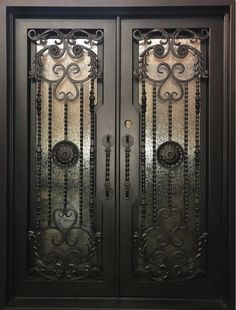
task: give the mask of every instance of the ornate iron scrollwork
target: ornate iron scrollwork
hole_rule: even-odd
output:
[[[102,72],[99,67],[97,55],[92,47],[103,42],[103,31],[99,30],[90,32],[82,29],[75,29],[68,31],[53,29],[49,29],[45,31],[33,30],[28,31],[28,38],[39,47],[34,57],[33,67],[29,74],[30,79],[36,82],[36,179],[36,225],[28,234],[31,244],[32,262],[29,272],[30,279],[41,278],[52,280],[57,280],[65,278],[75,281],[91,278],[95,280],[101,279],[101,267],[97,263],[98,248],[102,238],[101,232],[97,231],[97,225],[94,219],[95,197],[95,164],[96,160],[95,137],[95,100],[94,81],[102,76]],[[84,87],[86,83],[90,91],[88,98],[90,109],[90,189],[88,208],[90,216],[86,223],[83,216],[85,207],[83,182],[84,174],[84,112],[85,100]],[[47,154],[47,171],[43,172],[47,174],[47,222],[45,222],[43,215],[45,211],[41,203],[46,198],[42,196],[43,173],[42,169],[43,161],[42,143],[43,139],[42,120],[42,105],[47,103],[42,98],[42,83],[44,83],[44,89],[48,87]],[[79,148],[75,142],[70,140],[70,129],[69,106],[72,102],[79,105]],[[63,104],[63,132],[64,138],[56,143],[53,134],[53,106]],[[79,190],[78,209],[71,203],[69,186],[71,171],[79,164]],[[63,176],[61,180],[56,180],[62,190],[57,193],[59,206],[54,202],[53,186],[54,178],[53,169],[59,169]],[[60,88],[65,81],[71,85],[68,89],[61,91]],[[50,75],[45,60],[47,56],[51,60],[51,65]],[[88,63],[82,63],[85,56],[89,59]]]
[[[182,162],[183,156],[183,149],[180,144],[174,141],[166,141],[160,145],[157,151],[157,156],[159,163],[165,167],[170,168],[176,167],[177,166]]]
[[[99,69],[97,57],[96,53],[92,49],[87,46],[75,43],[77,39],[84,39],[84,44],[100,44],[103,40],[103,30],[98,30],[92,34],[82,29],[74,29],[66,33],[58,29],[49,29],[43,32],[39,32],[33,29],[28,32],[29,39],[36,44],[45,46],[35,54],[34,61],[34,68],[30,72],[30,78],[39,79],[43,78],[46,81],[50,83],[55,83],[55,86],[53,94],[58,101],[63,101],[66,99],[73,101],[78,97],[79,93],[77,85],[79,83],[83,83],[93,78],[101,77],[102,73]],[[48,53],[52,59],[59,59],[67,53],[73,61],[82,57],[85,52],[87,53],[90,58],[90,67],[89,74],[81,80],[79,79],[76,80],[71,77],[71,73],[78,73],[81,69],[77,63],[71,62],[66,67],[61,63],[56,63],[52,68],[53,71],[57,76],[61,70],[61,78],[49,80],[44,74],[44,65],[42,60],[46,53]],[[69,79],[75,87],[76,93],[74,96],[69,92],[61,92],[58,97],[56,91],[60,83],[66,76]],[[54,44],[47,44],[50,38],[54,39]]]
[[[78,148],[73,142],[69,141],[60,141],[53,147],[52,152],[52,156],[55,163],[56,164],[61,167],[70,167],[74,166],[77,162],[79,157],[79,152]]]
[[[209,37],[207,28],[197,32],[190,29],[178,29],[174,31],[170,31],[163,29],[153,29],[146,32],[138,29],[133,31],[133,38],[140,48],[138,69],[134,71],[134,78],[140,81],[140,130],[140,209],[140,215],[138,221],[138,229],[133,233],[135,245],[134,266],[134,276],[135,280],[147,279],[153,281],[159,281],[176,280],[180,281],[206,277],[206,255],[207,233],[200,230],[200,114],[201,100],[200,81],[208,76],[204,61],[204,56],[201,52],[201,48],[196,47],[196,43],[200,43]],[[190,194],[189,161],[189,112],[195,114],[195,139],[194,152],[190,155],[194,160],[193,168],[195,176],[194,180],[195,186],[191,185],[191,190],[194,194],[195,198]],[[174,108],[176,104],[183,105],[183,137],[179,143],[173,130]],[[159,105],[166,105],[166,137],[158,143],[158,123],[157,118]],[[147,175],[147,148],[150,155],[147,139],[152,139],[152,161],[152,173]],[[195,87],[195,110],[189,111],[191,101],[189,94],[189,87]],[[151,112],[152,127],[147,130],[146,118]],[[152,95],[152,103],[147,93],[147,87]],[[176,190],[176,182],[182,182]],[[152,200],[148,199],[152,192]],[[180,203],[181,197],[183,191],[182,203]],[[161,181],[158,185],[158,177]],[[191,197],[191,206],[189,203]]]

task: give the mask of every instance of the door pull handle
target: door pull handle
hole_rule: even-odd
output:
[[[110,135],[108,134],[104,136],[102,142],[105,148],[105,179],[104,184],[105,198],[106,200],[110,200],[112,196],[113,190],[110,181],[110,162],[111,152],[111,148],[113,145],[113,137]]]
[[[124,148],[125,156],[125,177],[123,194],[123,198],[126,200],[128,200],[132,198],[133,196],[133,192],[130,180],[130,158],[131,148],[134,142],[134,140],[132,136],[128,134],[127,134],[123,136],[121,141]]]

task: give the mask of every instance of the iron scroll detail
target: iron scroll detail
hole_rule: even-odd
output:
[[[88,278],[97,281],[102,279],[101,253],[102,239],[100,221],[94,220],[94,210],[99,207],[95,204],[96,146],[95,140],[96,136],[95,108],[96,102],[95,81],[102,78],[102,70],[97,52],[93,47],[103,43],[103,31],[99,29],[89,31],[82,29],[63,30],[59,29],[48,29],[44,31],[31,29],[28,33],[28,38],[36,47],[33,64],[29,74],[31,81],[36,83],[36,96],[35,101],[36,119],[36,205],[35,222],[30,223],[32,228],[28,231],[28,238],[30,242],[30,264],[28,272],[30,279],[61,280],[82,281]],[[89,126],[90,130],[90,142],[89,163],[90,169],[89,192],[89,200],[85,201],[83,184],[85,167],[84,150],[84,141],[86,137],[84,133],[85,103],[90,107],[85,109],[90,116]],[[70,108],[72,104],[77,108],[79,141],[72,139],[70,120],[71,116]],[[62,106],[60,118],[62,119],[62,139],[58,139],[54,134],[55,106]],[[73,169],[79,169],[78,190],[78,201],[74,202],[71,197],[72,193],[70,187],[73,181],[71,176]],[[42,113],[48,103],[47,116],[47,134],[43,129]],[[64,82],[70,83],[68,88],[62,90]],[[44,100],[46,95],[42,92],[48,89],[48,100]],[[43,148],[43,143],[47,138],[47,149]],[[53,186],[56,182],[57,193],[53,192]],[[85,217],[86,207],[90,216]],[[85,93],[85,84],[90,94]],[[44,175],[47,175],[47,182],[44,181]],[[45,59],[49,59],[49,67]],[[45,169],[44,161],[48,162]],[[47,213],[47,221],[44,220]],[[47,195],[45,196],[45,185]],[[43,152],[47,153],[47,158]],[[84,62],[85,58],[89,60]]]
[[[70,101],[74,101],[78,97],[79,93],[78,88],[76,87],[76,96],[71,96],[71,93],[62,93],[60,97],[56,96],[56,90],[63,79],[67,76],[68,78],[74,85],[78,83],[83,83],[92,78],[102,78],[102,72],[99,67],[96,53],[90,48],[88,46],[76,43],[76,39],[84,39],[84,44],[100,44],[103,40],[103,30],[98,30],[92,34],[85,30],[81,29],[74,29],[66,33],[58,29],[49,29],[43,32],[38,32],[37,30],[31,29],[28,33],[29,39],[37,45],[45,46],[37,52],[34,57],[33,68],[29,74],[30,78],[38,79],[41,78],[46,81],[51,82],[56,84],[53,94],[57,100],[62,101],[66,98]],[[88,75],[82,79],[74,80],[70,75],[71,71],[77,74],[81,69],[76,62],[72,62],[66,67],[60,63],[56,63],[53,67],[53,72],[57,74],[61,71],[62,73],[58,79],[49,80],[44,74],[44,65],[42,60],[46,53],[48,53],[50,57],[56,60],[62,58],[66,53],[71,57],[72,61],[77,60],[83,56],[85,51],[91,59],[89,64],[90,68]],[[48,44],[49,38],[53,38],[54,42],[53,44]]]
[[[205,54],[201,50],[203,42],[208,40],[209,34],[208,29],[193,30],[182,29],[155,29],[147,30],[137,29],[133,31],[134,48],[138,50],[138,59],[134,64],[133,79],[139,81],[139,105],[137,109],[140,116],[140,203],[137,213],[139,214],[136,226],[133,231],[133,276],[135,281],[141,281],[145,280],[162,282],[167,281],[205,280],[207,276],[207,268],[206,263],[208,234],[201,225],[200,202],[200,156],[201,152],[200,133],[201,81],[208,78]],[[161,129],[160,137],[158,137],[159,123],[166,114],[166,121]],[[194,116],[194,129],[189,133],[191,112]],[[178,123],[178,133],[174,133],[174,126],[177,119]],[[193,145],[190,151],[190,134]],[[180,111],[183,111],[183,119],[180,119]],[[190,167],[194,177],[190,179]],[[190,89],[194,95],[190,98]],[[164,115],[158,116],[159,110]],[[176,113],[178,104],[178,121]]]

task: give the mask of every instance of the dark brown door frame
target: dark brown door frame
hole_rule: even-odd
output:
[[[192,16],[202,16],[204,11],[204,16],[220,16],[224,23],[224,68],[222,85],[224,93],[224,143],[222,147],[224,151],[224,189],[223,206],[227,211],[223,220],[225,224],[224,239],[228,244],[227,266],[222,266],[227,274],[226,293],[222,293],[219,299],[223,299],[224,304],[220,305],[209,301],[181,301],[167,300],[157,304],[161,307],[165,306],[174,309],[227,309],[234,310],[235,250],[234,227],[235,218],[234,205],[235,201],[234,197],[235,163],[234,144],[235,132],[234,122],[235,110],[235,86],[234,82],[235,74],[235,50],[234,27],[235,6],[234,1],[228,0],[185,0],[181,1],[173,0],[140,0],[116,0],[112,1],[106,0],[70,0],[69,4],[64,0],[40,0],[36,2],[28,0],[1,0],[0,11],[0,40],[1,44],[0,55],[0,92],[1,96],[0,113],[0,169],[1,173],[0,184],[0,278],[0,309],[8,309],[7,288],[7,283],[8,249],[7,218],[12,215],[8,210],[12,200],[11,191],[12,184],[10,176],[14,167],[10,166],[12,151],[11,146],[12,110],[13,94],[12,90],[13,74],[13,67],[11,50],[13,39],[11,32],[15,17],[61,17],[68,18],[79,15],[73,8],[79,8],[80,16],[114,17],[119,16],[137,17],[178,15],[180,17],[185,15]],[[100,303],[101,307],[107,308],[115,306],[107,300]],[[124,301],[122,307],[129,307],[128,303]],[[24,303],[20,307],[32,306]],[[95,302],[90,304],[91,307],[97,306]],[[143,305],[138,305],[145,308],[145,302],[143,299]],[[151,306],[156,309],[155,301]],[[61,8],[66,5],[66,10]],[[86,307],[85,303],[80,307]]]

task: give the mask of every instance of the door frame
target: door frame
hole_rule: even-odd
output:
[[[227,262],[225,267],[227,292],[222,292],[221,300],[199,300],[194,303],[190,300],[165,300],[157,303],[160,307],[164,306],[174,309],[191,309],[225,309],[228,305],[228,309],[234,310],[235,252],[235,236],[234,232],[235,212],[234,208],[235,204],[234,190],[235,178],[235,86],[235,25],[235,2],[230,0],[154,0],[116,0],[112,1],[106,0],[70,0],[69,5],[67,0],[39,0],[35,2],[28,0],[1,0],[0,11],[0,42],[4,48],[0,48],[0,92],[1,96],[0,113],[0,139],[1,143],[0,154],[0,169],[1,173],[0,184],[0,283],[0,309],[9,309],[7,294],[8,241],[7,217],[11,216],[9,207],[12,202],[11,189],[13,185],[11,175],[13,168],[11,164],[11,158],[14,151],[11,146],[12,138],[11,130],[13,121],[12,114],[14,95],[12,90],[13,80],[13,60],[12,53],[9,48],[13,42],[12,29],[15,18],[26,17],[38,18],[43,17],[49,18],[94,17],[103,18],[116,17],[119,24],[119,17],[155,17],[176,15],[181,16],[201,16],[204,8],[204,16],[220,16],[224,24],[224,58],[223,79],[222,83],[224,100],[223,104],[224,110],[223,120],[224,124],[224,143],[222,147],[224,151],[223,187],[223,205],[225,209],[224,224],[224,239],[228,244]],[[120,301],[120,308],[132,306],[143,307],[148,306],[143,298],[138,306],[137,301],[125,300]],[[99,302],[101,308],[114,307],[115,303],[109,299],[104,299]],[[97,307],[95,300],[90,299],[90,305],[85,299],[79,307]],[[18,300],[17,306],[35,308],[34,304]],[[117,69],[117,90],[120,86],[120,75]],[[119,169],[119,148],[117,148],[116,163]],[[156,300],[152,300],[149,306],[153,308],[157,306]],[[47,308],[47,302],[42,298],[40,305],[43,310],[43,302]],[[72,8],[80,8],[79,14]],[[117,115],[119,115],[119,108],[117,104]],[[117,59],[117,67],[119,67],[119,59]],[[120,187],[116,186],[117,194]],[[120,99],[117,91],[117,101]],[[117,127],[117,137],[120,135]],[[119,185],[119,175],[116,180]],[[119,28],[116,35],[119,36]],[[116,139],[119,146],[120,141]]]

